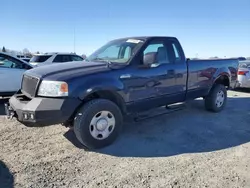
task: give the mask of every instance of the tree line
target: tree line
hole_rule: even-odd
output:
[[[21,51],[11,50],[4,47],[6,46],[3,46],[2,49],[0,47],[0,51],[3,52],[18,55],[16,54],[21,55],[23,55],[28,57],[32,57],[32,53],[26,48],[25,48]],[[38,52],[37,50],[36,54],[40,54],[39,50]]]

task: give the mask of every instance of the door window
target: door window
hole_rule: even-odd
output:
[[[164,44],[162,43],[159,43],[155,44],[149,44],[145,50],[144,51],[144,56],[146,53],[155,52],[156,53],[159,47],[164,47]]]
[[[12,68],[21,69],[23,68],[23,63],[22,63],[17,60],[16,60],[13,58],[6,56],[4,56],[0,55],[0,67],[8,68]]]
[[[144,57],[150,54],[152,54],[154,57],[156,65],[157,64],[166,64],[170,63],[168,52],[167,48],[163,40],[156,40],[158,41],[154,41],[150,42],[150,43],[143,52],[143,55]]]

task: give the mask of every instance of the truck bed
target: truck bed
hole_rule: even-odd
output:
[[[204,92],[204,93],[208,92],[207,90],[213,83],[214,79],[216,79],[218,74],[222,72],[226,75],[231,75],[229,82],[229,87],[235,87],[237,81],[238,61],[237,59],[217,59],[213,60],[207,59],[200,59],[198,60],[188,60],[187,62],[188,70],[187,89],[190,95],[197,93]]]

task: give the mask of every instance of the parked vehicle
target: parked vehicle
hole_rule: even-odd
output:
[[[15,56],[18,58],[22,58],[20,59],[25,58],[29,58],[27,56],[18,54]]]
[[[32,65],[16,57],[3,52],[0,52],[0,96],[7,96],[12,95],[17,91],[19,90],[21,86],[21,82],[23,74],[25,71],[32,68]]]
[[[29,62],[31,58],[20,58],[24,61]]]
[[[238,82],[236,87],[239,88],[250,88],[250,61],[248,60],[244,61],[240,61],[239,65],[238,74]]]
[[[84,59],[80,56],[77,55],[73,53],[46,53],[44,54],[37,54],[33,55],[33,56],[30,60],[30,64],[34,65],[35,66],[46,65],[54,63],[62,63],[76,61],[83,61]]]
[[[178,40],[173,37],[136,37],[134,38],[126,38],[114,40],[108,43],[99,49],[87,58],[85,63],[77,63],[57,64],[39,67],[35,69],[27,71],[23,77],[22,87],[19,93],[11,97],[8,104],[6,104],[6,113],[8,118],[15,117],[22,123],[28,126],[39,126],[50,125],[60,123],[64,125],[73,127],[76,136],[81,143],[89,148],[99,148],[104,147],[112,143],[117,137],[121,131],[124,117],[133,114],[139,114],[146,110],[175,103],[182,102],[200,97],[204,98],[206,109],[213,112],[219,112],[225,107],[227,100],[227,89],[235,86],[237,78],[238,59],[214,60],[190,60],[186,59],[182,48]]]
[[[244,57],[239,57],[238,59],[239,61],[243,61],[248,60]]]

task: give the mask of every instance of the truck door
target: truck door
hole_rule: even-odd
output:
[[[180,44],[176,39],[168,38],[166,44],[167,51],[168,53],[169,63],[166,67],[167,71],[167,78],[163,82],[166,87],[163,88],[165,89],[159,88],[158,89],[158,93],[163,99],[164,97],[168,104],[169,103],[180,102],[185,100],[186,91],[187,79],[187,66],[184,54]],[[172,82],[171,87],[169,84],[168,77],[174,77],[174,81],[173,79]]]
[[[168,41],[164,38],[158,38],[151,40],[145,48],[144,48],[140,57],[143,57],[139,60],[137,67],[130,71],[129,79],[124,83],[129,91],[129,101],[133,103],[133,110],[136,110],[136,107],[145,108],[149,108],[163,105],[167,103],[167,95],[172,95],[177,92],[175,85],[176,79],[175,81],[176,74],[174,65],[171,61],[169,52],[168,47]],[[149,64],[145,64],[150,58],[155,60]]]

